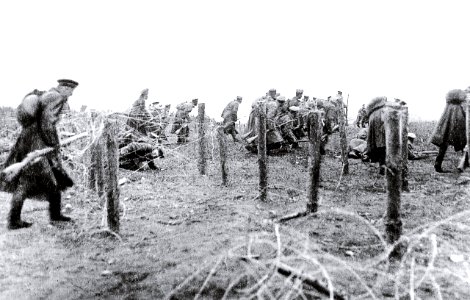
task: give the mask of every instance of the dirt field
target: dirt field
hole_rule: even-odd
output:
[[[276,272],[276,265],[285,265],[316,280],[321,285],[350,299],[383,299],[401,296],[419,299],[470,299],[470,230],[469,172],[442,174],[433,172],[433,157],[410,163],[410,192],[402,195],[402,219],[407,251],[402,261],[389,267],[387,257],[390,247],[384,243],[384,215],[386,208],[385,181],[375,166],[350,159],[350,175],[341,178],[338,139],[336,134],[329,145],[329,151],[323,158],[321,173],[322,181],[320,211],[316,214],[279,224],[274,221],[280,217],[306,208],[307,163],[305,147],[287,155],[269,157],[269,202],[263,203],[257,199],[257,157],[248,153],[237,144],[229,143],[229,187],[221,186],[216,140],[211,136],[208,140],[208,175],[200,176],[197,171],[197,151],[195,143],[166,149],[166,158],[158,162],[163,170],[134,172],[121,170],[119,177],[129,179],[121,188],[121,230],[119,238],[102,232],[102,208],[96,194],[84,188],[82,168],[68,166],[77,184],[64,194],[64,203],[71,206],[66,213],[74,219],[74,224],[49,224],[46,203],[27,200],[23,212],[23,219],[35,222],[31,228],[14,231],[5,229],[10,195],[0,192],[0,271],[0,299],[182,299],[203,298],[320,299],[329,298],[292,276],[286,277]],[[459,156],[450,150],[443,167],[450,169],[456,167]],[[418,140],[420,149],[431,147]],[[356,130],[351,128],[349,135],[353,135]]]

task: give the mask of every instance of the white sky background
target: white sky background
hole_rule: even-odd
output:
[[[178,103],[196,98],[206,103],[206,114],[217,118],[226,104],[238,95],[243,96],[238,117],[246,120],[253,100],[273,88],[290,99],[298,88],[304,89],[306,95],[325,98],[341,89],[345,97],[349,94],[350,118],[354,118],[360,106],[376,96],[384,95],[407,100],[412,118],[438,119],[445,105],[445,94],[449,89],[469,87],[470,56],[470,1],[260,1],[256,0],[218,1],[199,0],[195,1],[84,1],[26,1],[3,1],[0,5],[1,46],[0,51],[0,106],[17,106],[25,94],[35,88],[48,89],[56,85],[57,78],[76,79],[80,84],[69,101],[72,108],[78,110],[82,105],[101,110],[125,111],[145,88],[149,88],[149,103],[157,100],[163,103],[172,103],[172,110]]]

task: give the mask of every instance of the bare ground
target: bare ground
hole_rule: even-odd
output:
[[[470,229],[469,173],[438,174],[432,171],[432,158],[410,163],[410,192],[402,195],[403,231],[408,242],[408,252],[401,265],[388,266],[386,256],[390,248],[383,244],[384,226],[383,219],[386,208],[385,182],[374,166],[351,160],[351,174],[340,179],[340,160],[334,156],[337,142],[335,137],[322,164],[322,182],[320,210],[318,214],[289,221],[277,227],[275,220],[284,215],[305,209],[307,176],[305,150],[299,150],[284,156],[269,157],[269,202],[261,203],[257,198],[257,159],[238,147],[230,143],[229,186],[221,186],[216,146],[209,140],[208,176],[197,175],[195,144],[167,150],[167,157],[160,161],[161,171],[132,172],[121,170],[120,177],[130,180],[121,187],[121,230],[119,238],[102,231],[102,209],[95,194],[83,188],[81,169],[70,169],[78,185],[64,193],[64,204],[70,204],[74,223],[49,224],[46,203],[27,200],[23,212],[23,219],[35,222],[32,228],[13,231],[5,229],[10,195],[0,192],[0,270],[0,299],[114,299],[209,298],[237,298],[257,296],[270,299],[279,297],[317,299],[325,296],[293,279],[288,281],[271,268],[277,260],[309,274],[325,286],[334,286],[334,290],[350,298],[394,298],[395,281],[399,294],[409,297],[456,299],[470,299]],[[451,168],[457,164],[458,156],[449,151],[444,167]]]

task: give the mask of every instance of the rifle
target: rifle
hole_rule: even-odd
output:
[[[346,124],[344,125],[348,126],[348,108],[349,94],[347,96],[346,112]]]
[[[57,149],[52,147],[48,147],[41,149],[35,150],[27,154],[27,156],[20,162],[15,163],[2,170],[0,174],[0,178],[7,182],[11,182],[15,177],[17,177],[24,168],[32,164],[36,163],[40,161],[41,157]],[[72,137],[66,139],[60,142],[61,147],[71,143],[76,140],[88,136],[87,132],[83,132]]]
[[[418,155],[437,155],[438,153],[438,151],[434,150],[425,150],[427,151],[422,151],[418,152]]]

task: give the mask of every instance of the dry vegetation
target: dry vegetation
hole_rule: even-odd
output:
[[[334,135],[323,158],[321,173],[320,209],[317,214],[279,224],[275,221],[282,216],[305,209],[307,172],[306,144],[299,150],[286,155],[269,157],[269,186],[268,201],[264,203],[258,200],[257,158],[229,139],[228,150],[229,185],[222,187],[215,129],[212,125],[207,130],[208,176],[199,176],[197,169],[197,141],[193,125],[191,142],[184,146],[170,145],[165,147],[166,158],[158,161],[161,171],[157,172],[146,170],[135,172],[120,170],[120,178],[126,178],[128,182],[121,186],[121,238],[100,235],[104,213],[95,192],[85,189],[87,140],[64,149],[68,168],[77,185],[64,194],[64,203],[75,222],[71,224],[48,224],[47,203],[27,200],[22,217],[35,223],[31,229],[6,231],[9,194],[0,193],[0,270],[0,299],[159,299],[163,298],[180,299],[258,298],[263,299],[320,299],[329,297],[308,286],[306,278],[324,287],[333,295],[354,299],[377,299],[407,297],[414,299],[470,299],[470,208],[468,187],[469,173],[436,174],[432,168],[433,157],[410,163],[410,191],[402,196],[403,242],[408,247],[403,260],[390,265],[386,256],[392,248],[384,242],[384,217],[386,201],[385,180],[378,174],[376,166],[350,159],[350,175],[340,177],[339,137]],[[410,124],[410,130],[418,135],[417,150],[433,150],[426,142],[435,124],[422,122]],[[61,124],[61,130],[78,133],[89,128],[89,116],[76,114]],[[17,131],[13,115],[1,119],[1,142],[11,143]],[[459,156],[449,151],[444,167],[455,169]],[[358,132],[356,128],[348,127],[348,139]],[[280,267],[292,271],[289,277],[278,272]]]

